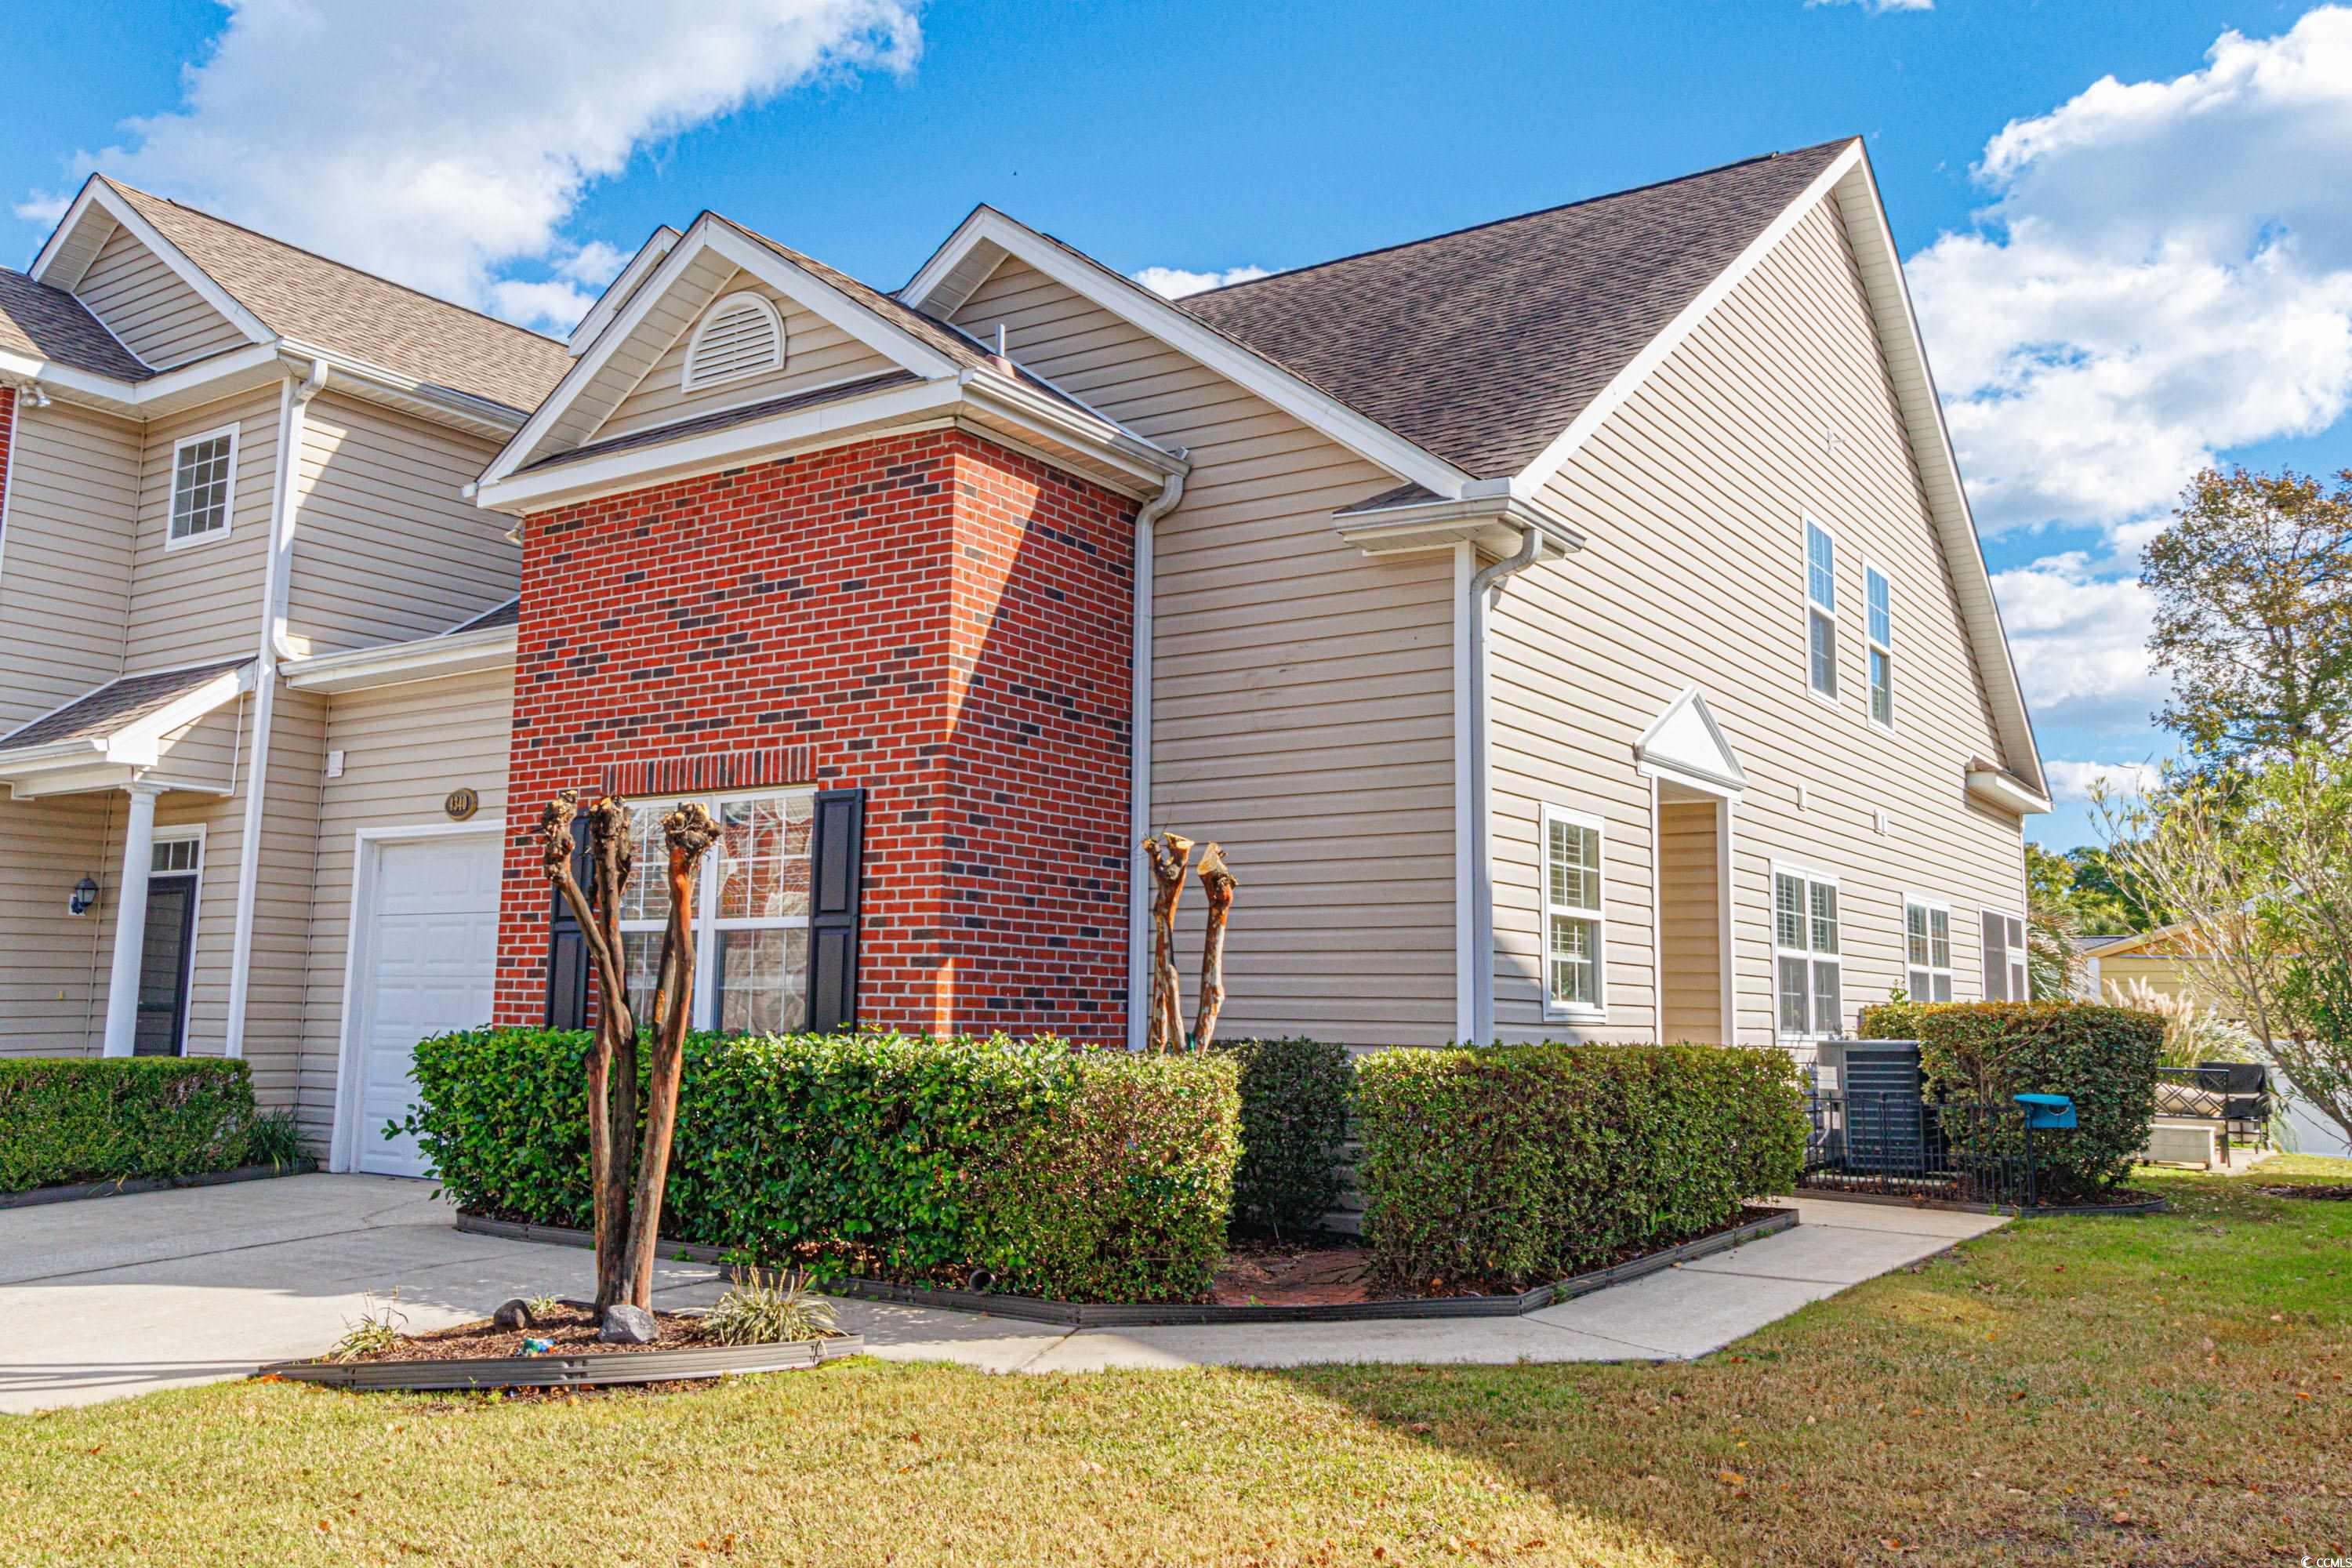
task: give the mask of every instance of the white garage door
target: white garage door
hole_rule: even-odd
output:
[[[496,834],[383,843],[379,846],[355,984],[358,1026],[355,1162],[362,1172],[425,1176],[430,1168],[412,1138],[386,1136],[387,1124],[405,1118],[415,1100],[410,1075],[415,1044],[432,1035],[488,1023],[492,1010],[501,841]]]

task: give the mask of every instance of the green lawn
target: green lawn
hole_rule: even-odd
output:
[[[550,1404],[352,1395],[287,1384],[226,1384],[0,1424],[0,1562],[636,1563],[2284,1563],[2352,1549],[2352,1205],[2264,1198],[2252,1182],[2352,1182],[2352,1163],[2289,1159],[2251,1179],[2148,1174],[2179,1212],[2162,1218],[2030,1221],[1812,1308],[1699,1364],[1006,1376],[856,1362],[681,1395],[618,1395]]]

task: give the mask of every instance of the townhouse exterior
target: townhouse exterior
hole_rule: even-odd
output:
[[[905,287],[887,294],[714,213],[653,235],[565,344],[475,317],[102,179],[88,185],[27,275],[0,274],[0,417],[10,421],[0,556],[0,1051],[241,1053],[340,1167],[415,1171],[415,1152],[384,1136],[415,1038],[451,1026],[576,1020],[592,1005],[576,939],[540,875],[528,828],[554,789],[616,790],[657,811],[702,797],[728,829],[702,886],[700,1014],[713,1026],[1053,1030],[1104,1045],[1140,1039],[1144,914],[1137,839],[1161,826],[1223,842],[1239,875],[1224,1029],[1380,1044],[1532,1037],[1719,1040],[1810,1051],[1892,990],[1950,998],[2022,994],[2022,817],[2048,807],[2032,732],[1866,156],[1845,140],[1170,301],[990,206],[972,212]],[[666,913],[649,892],[623,911],[640,973]]]

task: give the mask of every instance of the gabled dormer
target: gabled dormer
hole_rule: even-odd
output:
[[[123,188],[98,175],[88,181],[34,265],[35,279],[74,294],[120,343],[151,371],[169,370],[226,350],[270,341],[271,331],[156,229]]]

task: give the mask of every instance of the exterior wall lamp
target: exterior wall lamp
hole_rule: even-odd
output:
[[[86,915],[97,902],[100,891],[99,885],[92,877],[86,875],[74,886],[68,903],[69,915],[77,917]]]

